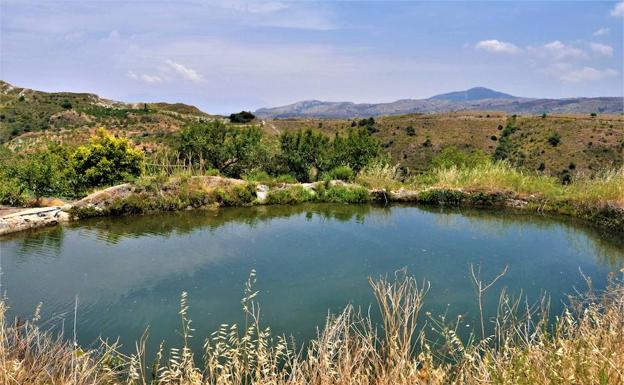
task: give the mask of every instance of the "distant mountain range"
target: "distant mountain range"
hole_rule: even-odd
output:
[[[477,87],[466,90],[436,95],[426,99],[405,99],[387,103],[375,103],[327,102],[315,100],[302,101],[279,107],[258,109],[255,113],[258,117],[271,119],[278,118],[304,117],[327,118],[346,118],[417,113],[447,112],[465,110],[499,111],[522,114],[563,113],[624,113],[624,97],[607,97],[552,99],[542,99],[518,97],[483,87]]]

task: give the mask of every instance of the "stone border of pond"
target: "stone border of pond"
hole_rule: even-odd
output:
[[[437,188],[410,190],[402,188],[396,190],[368,189],[360,185],[337,180],[300,184],[278,183],[270,185],[216,176],[197,176],[182,178],[173,178],[165,182],[143,183],[126,183],[97,191],[78,201],[62,206],[10,210],[10,214],[0,217],[0,235],[92,217],[130,215],[198,209],[212,209],[221,207],[281,204],[295,204],[307,202],[352,204],[373,202],[390,204],[394,202],[456,207],[508,208],[542,214],[563,215],[578,218],[609,231],[624,232],[624,207],[607,202],[598,205],[567,200],[551,200],[535,195],[522,195],[513,191],[495,191]]]

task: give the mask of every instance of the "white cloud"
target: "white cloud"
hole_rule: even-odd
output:
[[[184,79],[196,82],[201,80],[201,77],[199,73],[193,69],[192,69],[181,64],[171,60],[167,60],[166,62],[169,67],[176,73],[184,78]]]
[[[162,78],[156,75],[141,74],[137,74],[130,70],[127,74],[128,77],[134,80],[141,81],[147,83],[160,83],[162,80]]]
[[[624,16],[624,1],[617,3],[611,11],[610,14],[615,17],[622,16]]]
[[[570,69],[561,73],[559,77],[562,81],[572,83],[587,81],[594,81],[601,80],[608,77],[614,76],[618,74],[618,72],[610,68],[606,69],[598,69],[591,67],[584,67],[577,69]]]
[[[600,28],[593,33],[594,36],[601,36],[608,35],[610,31],[610,29],[608,28],[602,27],[604,28]]]
[[[475,46],[476,49],[483,50],[488,52],[499,53],[514,54],[520,52],[520,49],[515,45],[511,43],[501,41],[494,39],[490,39],[492,40],[487,40],[479,41]]]
[[[606,56],[612,56],[613,54],[613,48],[610,46],[605,44],[597,43],[590,43],[590,47],[593,52],[599,55]]]
[[[570,59],[583,59],[587,58],[587,53],[581,49],[575,47],[570,45],[565,44],[558,40],[556,40],[549,43],[544,44],[543,46],[537,49],[533,49],[533,52],[540,54],[545,54],[551,57],[555,60]]]

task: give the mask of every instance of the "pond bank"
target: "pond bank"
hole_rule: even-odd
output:
[[[203,176],[199,177],[173,178],[164,182],[155,178],[135,183],[126,183],[95,192],[80,200],[63,206],[11,210],[10,214],[0,217],[0,235],[91,217],[128,215],[158,212],[214,208],[232,206],[246,206],[272,204],[294,204],[307,202],[356,203],[376,202],[381,203],[402,202],[457,207],[501,207],[546,214],[564,215],[581,219],[599,227],[618,232],[624,231],[624,207],[616,202],[604,202],[597,204],[563,199],[559,200],[547,199],[536,194],[530,195],[509,191],[499,191],[480,189],[429,188],[420,190],[410,190],[402,188],[396,190],[372,189],[338,180],[322,182],[297,184],[278,183],[270,185],[216,176]]]

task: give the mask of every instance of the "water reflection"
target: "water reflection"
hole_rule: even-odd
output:
[[[555,312],[566,294],[583,285],[579,269],[593,278],[599,287],[609,271],[620,269],[624,260],[624,241],[621,236],[604,234],[574,222],[516,213],[475,210],[452,210],[429,207],[356,205],[301,205],[236,208],[117,218],[97,218],[68,225],[17,234],[0,240],[4,289],[8,294],[12,314],[30,314],[41,300],[44,304],[44,318],[72,313],[75,299],[79,298],[79,336],[83,342],[93,341],[101,334],[106,337],[120,337],[129,347],[148,325],[156,341],[176,339],[178,299],[182,290],[190,293],[191,316],[202,329],[196,334],[199,346],[203,335],[221,323],[241,321],[240,297],[243,284],[250,270],[257,269],[265,321],[278,332],[293,333],[302,340],[311,337],[329,310],[338,311],[348,302],[367,307],[373,301],[367,278],[391,273],[405,267],[418,278],[431,280],[432,288],[425,304],[435,315],[447,311],[465,315],[468,322],[475,316],[475,303],[468,273],[469,264],[482,265],[484,277],[492,276],[508,264],[511,269],[494,290],[506,287],[517,295],[521,289],[533,300],[545,291],[552,293]],[[488,309],[495,310],[497,299],[496,294],[485,301]]]
[[[277,218],[288,218],[304,214],[305,218],[309,221],[316,217],[326,220],[336,220],[341,222],[354,221],[362,224],[369,213],[374,213],[374,221],[390,214],[391,207],[367,205],[298,205],[292,206],[284,205],[282,206],[258,206],[243,208],[233,208],[164,214],[167,218],[163,221],[163,215],[149,215],[136,217],[104,218],[98,218],[82,221],[70,226],[89,232],[95,232],[98,239],[114,244],[125,238],[133,238],[158,235],[163,236],[180,235],[187,234],[200,228],[205,228],[213,230],[228,224],[243,224],[251,228]]]

